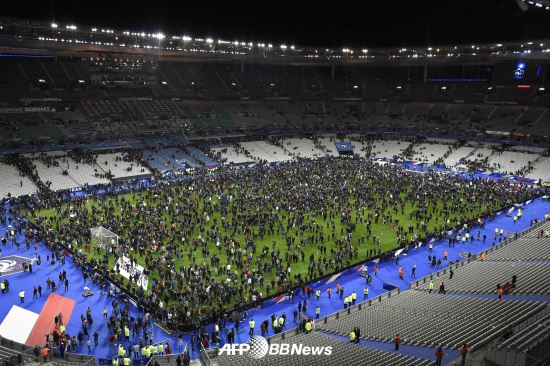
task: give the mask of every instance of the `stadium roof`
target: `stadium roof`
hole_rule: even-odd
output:
[[[445,45],[435,46],[379,48],[323,47],[304,47],[293,44],[276,44],[258,41],[229,40],[170,34],[79,25],[65,22],[45,22],[6,17],[0,17],[0,44],[4,49],[1,53],[18,52],[18,47],[23,48],[24,52],[49,51],[66,52],[71,50],[83,54],[87,52],[119,53],[136,56],[176,57],[180,56],[212,59],[247,58],[294,61],[345,62],[413,62],[417,61],[464,62],[486,62],[510,59],[550,59],[550,39],[519,42]]]

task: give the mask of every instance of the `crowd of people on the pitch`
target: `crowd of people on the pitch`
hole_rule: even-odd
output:
[[[84,200],[74,200],[64,205],[60,199],[26,197],[21,200],[29,208],[37,229],[27,231],[27,240],[42,239],[54,250],[67,246],[77,254],[77,260],[81,265],[117,277],[116,270],[110,267],[109,257],[126,257],[135,263],[139,259],[154,279],[148,294],[132,280],[126,286],[153,312],[173,324],[207,321],[212,314],[222,315],[226,310],[222,304],[233,303],[243,305],[338,270],[363,258],[382,254],[379,225],[384,225],[396,234],[396,242],[407,249],[412,249],[422,244],[430,234],[438,238],[446,236],[448,231],[476,220],[483,214],[493,215],[499,209],[532,198],[535,193],[526,187],[502,181],[477,180],[467,181],[461,178],[432,172],[423,174],[408,171],[389,165],[381,166],[364,159],[323,158],[317,161],[302,161],[274,167],[264,166],[242,171],[220,170],[215,173],[198,173],[195,177],[176,184],[167,184],[135,193],[132,198],[113,195],[99,198],[92,206]],[[102,225],[121,236],[116,244],[102,243],[104,250],[90,244],[90,228]],[[54,207],[59,215],[51,217],[41,217],[35,207]],[[304,273],[295,273],[292,269],[297,264],[306,264]]]

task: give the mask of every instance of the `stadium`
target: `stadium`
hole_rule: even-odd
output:
[[[345,44],[323,39],[303,43],[234,37],[229,24],[219,36],[184,33],[170,7],[157,4],[162,14],[157,28],[128,10],[123,23],[110,5],[94,4],[88,18],[66,5],[65,18],[23,8],[0,16],[0,355],[2,365],[106,366],[437,365],[550,366],[550,14],[547,1],[511,1],[500,10],[507,20],[526,24],[533,35],[498,38],[498,22],[474,43],[465,28],[429,36],[444,43],[426,42],[412,30],[394,29],[404,39],[397,41],[382,32],[366,35],[360,25],[350,31],[359,37]],[[471,10],[465,3],[417,10],[437,19],[438,11]],[[285,39],[273,24],[274,34],[264,30],[265,39]],[[373,5],[382,20],[391,6]],[[306,26],[288,23],[293,33]],[[324,15],[328,25],[337,13]]]

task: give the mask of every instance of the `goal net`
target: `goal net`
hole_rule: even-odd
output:
[[[101,249],[114,248],[118,247],[118,235],[107,229],[101,226],[90,229],[91,233],[91,238],[92,242],[97,244]]]

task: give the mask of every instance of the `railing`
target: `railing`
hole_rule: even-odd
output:
[[[447,365],[448,366],[462,366],[460,365],[469,366],[486,366],[487,364],[485,361],[481,360],[470,360],[466,359],[464,363],[461,362],[461,360]]]
[[[175,364],[175,360],[179,357],[181,357],[184,353],[188,352],[188,348],[186,343],[183,353],[178,353],[167,355],[157,355],[150,358],[146,365],[153,365],[157,362],[161,365],[166,365]]]
[[[350,306],[347,308],[318,319],[315,319],[315,325],[323,324],[327,324],[329,321],[333,321],[337,320],[342,316],[348,315],[355,312],[361,311],[363,308],[373,306],[398,294],[402,291],[398,288],[391,291],[386,292],[378,296],[364,301],[355,305]],[[300,327],[295,327],[281,333],[266,337],[268,343],[275,342],[294,336],[301,333]],[[303,317],[302,313],[300,316]],[[309,318],[314,318],[312,317],[306,317]]]
[[[14,356],[18,358],[17,365],[18,366],[34,360],[37,358],[34,355],[34,348],[5,338],[0,337],[0,346],[1,346],[14,352]]]
[[[217,362],[212,362],[208,353],[208,350],[204,348],[204,346],[201,341],[200,344],[200,348],[201,362],[203,365],[204,366],[216,366],[218,365]]]
[[[508,366],[543,366],[549,364],[550,356],[550,351],[542,354],[541,356],[538,353],[536,357],[530,353],[514,351],[500,350],[488,350],[486,354],[486,358],[492,362],[499,365]],[[540,350],[545,350],[550,344],[550,340],[547,339],[545,346],[540,348]]]

